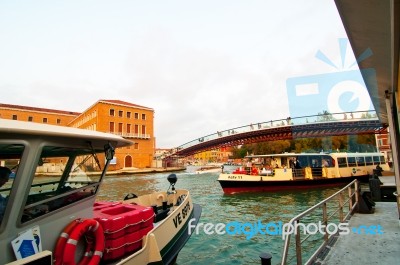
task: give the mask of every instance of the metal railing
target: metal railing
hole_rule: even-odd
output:
[[[359,191],[358,181],[354,180],[346,186],[334,194],[305,211],[291,219],[288,224],[288,228],[290,227],[294,228],[296,259],[296,265],[302,265],[302,244],[313,234],[304,235],[305,237],[301,240],[301,233],[299,224],[301,220],[309,218],[312,213],[319,209],[322,209],[322,220],[321,224],[323,224],[323,242],[315,252],[310,257],[305,264],[309,264],[328,243],[328,240],[335,234],[329,234],[327,230],[328,221],[338,217],[340,223],[346,222],[355,209],[358,205],[358,197],[357,195]],[[292,233],[288,233],[287,230],[282,257],[281,265],[286,265],[288,261],[288,255],[290,247],[290,241]],[[327,203],[338,199],[338,204],[334,212],[328,213]],[[348,209],[347,214],[344,213],[344,209],[347,203],[348,205]],[[348,195],[345,195],[346,191]]]
[[[178,146],[174,152],[197,145],[197,144],[232,135],[254,131],[279,127],[286,126],[292,126],[315,123],[313,124],[317,124],[321,123],[321,124],[340,121],[344,122],[359,121],[376,120],[378,119],[375,110],[369,110],[365,111],[333,113],[322,114],[305,116],[301,117],[288,117],[283,119],[260,122],[233,128],[227,130],[219,131],[215,133],[201,137],[186,143],[182,145]]]

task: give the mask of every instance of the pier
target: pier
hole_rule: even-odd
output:
[[[352,229],[357,229],[363,226],[369,227],[381,225],[383,234],[373,234],[366,231],[359,231],[361,234],[354,234],[338,236],[336,241],[331,246],[327,246],[325,252],[326,256],[322,259],[317,260],[314,264],[324,265],[327,264],[331,265],[340,264],[398,264],[400,257],[400,243],[398,239],[400,233],[400,229],[396,202],[376,202],[374,214],[365,214],[357,213],[352,216],[349,222],[349,228],[353,231]]]

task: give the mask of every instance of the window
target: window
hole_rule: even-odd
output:
[[[354,157],[348,157],[348,166],[351,167],[355,167],[356,165],[356,158]]]
[[[31,116],[29,116],[28,119],[29,122],[32,122],[33,121],[33,117]]]
[[[48,119],[47,118],[43,118],[43,123],[47,123],[48,121]]]
[[[115,110],[114,109],[110,109],[109,112],[110,117],[111,116],[115,116]]]
[[[337,159],[338,165],[338,167],[347,167],[347,163],[346,158],[342,157],[338,157]]]
[[[146,114],[142,114],[142,120],[146,120]]]
[[[17,120],[17,115],[12,115],[12,119],[15,120]]]
[[[375,165],[380,164],[380,157],[378,156],[374,156],[373,159]]]
[[[110,122],[109,127],[109,132],[112,133],[114,132],[114,122]]]
[[[139,149],[139,144],[137,143],[134,144],[134,149]]]
[[[9,198],[11,191],[13,188],[14,180],[17,175],[18,165],[23,153],[24,149],[24,145],[18,144],[4,143],[0,144],[0,149],[1,165],[11,170],[11,174],[9,176],[8,180],[3,185],[3,182],[1,183],[2,185],[0,188],[0,226],[2,221],[4,213],[9,204],[11,204],[10,200],[5,198]]]
[[[56,124],[61,124],[61,120],[59,119],[58,118],[56,122],[58,123]]]
[[[139,134],[139,125],[135,124],[134,127],[134,132],[135,134]]]
[[[40,160],[36,169],[36,173],[47,172],[46,179],[39,174],[34,176],[21,220],[22,223],[27,222],[43,215],[71,204],[72,203],[94,195],[100,180],[101,176],[90,174],[91,172],[102,171],[97,159],[90,148],[86,149],[78,149],[66,147],[54,146],[44,146]],[[72,164],[72,169],[67,166]]]
[[[139,113],[135,113],[134,116],[135,119],[139,119]]]
[[[123,123],[119,123],[118,126],[118,133],[122,133],[123,131]]]
[[[366,158],[365,156],[365,160],[367,167],[369,165],[373,165],[373,160],[371,156],[367,156]]]
[[[131,118],[131,112],[127,112],[127,118]]]
[[[364,157],[356,157],[358,167],[359,166],[365,166],[365,162]]]
[[[119,110],[118,115],[119,117],[123,117],[123,111],[121,110]]]
[[[142,132],[141,132],[143,135],[146,134],[146,126],[144,125],[142,125]]]
[[[127,124],[127,133],[130,134],[131,132],[131,124]]]

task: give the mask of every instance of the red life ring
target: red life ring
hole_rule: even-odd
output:
[[[57,256],[55,264],[71,265],[75,265],[75,256],[76,246],[79,241],[81,237],[87,233],[94,237],[94,246],[93,255],[90,255],[92,251],[93,247],[93,242],[88,242],[86,251],[83,257],[78,264],[81,265],[95,265],[99,264],[103,254],[104,246],[104,236],[102,227],[96,220],[92,219],[86,219],[82,221],[76,222],[76,220],[70,223],[64,230],[69,230],[70,233],[67,239],[64,234],[63,238],[65,239],[61,239],[62,234],[58,240],[62,242],[57,242],[56,250]],[[60,251],[63,254],[59,254]]]
[[[71,233],[75,226],[82,222],[82,219],[79,218],[74,220],[67,225],[64,229],[60,235],[55,247],[54,254],[54,265],[62,265],[63,255],[65,245]]]

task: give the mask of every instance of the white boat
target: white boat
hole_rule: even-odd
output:
[[[0,168],[10,168],[14,177],[9,179],[0,189],[0,248],[3,252],[0,256],[0,264],[125,264],[174,264],[178,254],[191,235],[188,224],[196,225],[200,216],[201,207],[193,203],[189,191],[175,188],[177,179],[175,173],[167,177],[171,187],[166,191],[139,196],[131,195],[116,202],[104,202],[95,200],[108,166],[114,155],[114,148],[129,146],[132,142],[115,135],[80,129],[0,119]],[[45,169],[45,164],[52,165]],[[132,192],[136,192],[133,185]]]
[[[222,172],[223,168],[223,166],[213,165],[209,165],[207,166],[203,166],[199,168],[195,171],[196,174],[211,173]]]
[[[285,154],[255,155],[246,157],[251,165],[239,168],[232,172],[225,172],[220,174],[218,180],[225,194],[226,193],[248,192],[255,191],[255,192],[306,189],[315,187],[332,186],[336,186],[348,183],[355,179],[366,181],[372,176],[377,167],[385,171],[390,171],[389,166],[382,153],[283,153]]]

